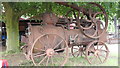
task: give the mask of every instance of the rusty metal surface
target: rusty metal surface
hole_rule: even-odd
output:
[[[57,21],[57,16],[56,18],[54,14],[52,14],[52,15],[48,13],[46,14],[44,14],[43,16],[44,20],[43,18],[43,24],[42,26],[38,25],[40,26],[32,26],[29,22],[28,33],[26,35],[28,36],[24,37],[23,35],[22,40],[22,41],[26,43],[27,44],[24,48],[23,46],[23,51],[24,49],[26,53],[26,57],[31,60],[33,61],[34,65],[38,65],[43,64],[43,61],[47,58],[50,58],[48,59],[47,59],[47,63],[46,61],[45,66],[48,65],[48,61],[49,61],[50,61],[49,59],[50,59],[54,56],[58,55],[60,54],[56,52],[62,51],[66,51],[64,56],[62,57],[65,57],[64,60],[60,61],[63,63],[59,64],[63,66],[66,63],[68,54],[68,45],[65,39],[66,39],[65,31],[62,27],[58,27],[54,26]],[[43,58],[41,56],[42,54],[46,55],[45,58],[41,59],[39,62],[38,64],[35,59],[37,58],[35,57],[39,57]],[[26,40],[27,37],[27,42]],[[66,45],[63,45],[64,44]],[[56,48],[53,48],[54,47]],[[37,54],[38,53],[40,54]],[[35,54],[37,55],[34,55]]]
[[[86,49],[85,54],[86,58],[90,64],[99,64],[103,63],[108,59],[109,51],[108,47],[107,46],[104,42],[95,40],[96,41],[92,41],[91,44],[90,42]],[[97,62],[96,63],[96,61],[97,61]]]

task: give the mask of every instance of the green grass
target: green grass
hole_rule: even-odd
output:
[[[118,59],[113,58],[115,59],[109,58],[108,58],[106,62],[102,64],[96,64],[98,65],[94,64],[89,64],[87,60],[86,59],[82,57],[76,57],[78,58],[73,57],[75,58],[69,58],[69,60],[66,65],[67,66],[118,66]],[[96,61],[96,63],[97,63],[97,62]]]
[[[118,54],[115,53],[113,53],[112,54],[110,53],[109,57],[106,62],[102,64],[97,64],[97,65],[96,64],[92,64],[92,65],[88,63],[88,61],[84,57],[74,57],[71,55],[69,56],[69,58],[66,64],[65,64],[65,66],[118,66]],[[18,58],[22,60],[22,63],[20,64],[20,66],[34,66],[34,64],[32,63],[32,61],[24,60],[21,59],[21,57]],[[12,59],[9,57],[9,55],[14,55],[14,54],[7,54],[5,52],[0,52],[0,55],[4,55],[5,57],[2,57],[2,58],[0,57],[0,59],[8,59],[9,60],[9,59]],[[61,60],[60,56],[58,59],[57,57],[54,58],[58,60]],[[17,55],[20,54],[19,52]],[[62,61],[60,61],[62,63]],[[57,62],[55,64],[57,64]],[[6,56],[8,56],[6,57]],[[48,65],[50,65],[48,64]],[[12,57],[12,56],[11,57]],[[120,57],[119,58],[120,58]],[[39,60],[38,60],[39,61]],[[56,65],[55,66],[56,66]]]
[[[33,65],[32,61],[26,61],[22,63],[21,62],[20,66],[33,66]]]
[[[109,57],[105,63],[101,64],[89,64],[87,60],[83,57],[69,57],[69,58],[66,64],[64,65],[67,66],[118,66],[118,59],[113,57]],[[20,65],[22,66],[29,66],[33,65],[32,61],[27,61],[24,63]],[[61,63],[62,63],[62,62],[61,61]],[[97,62],[96,61],[96,63],[97,63]]]

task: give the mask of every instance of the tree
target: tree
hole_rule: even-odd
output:
[[[5,12],[4,14],[4,18],[6,26],[7,36],[7,45],[6,43],[7,47],[7,52],[19,52],[19,31],[18,27],[20,27],[18,25],[19,19],[22,15],[27,13],[31,11],[29,10],[32,10],[37,7],[33,5],[36,5],[33,3],[22,2],[22,3],[8,2],[4,2],[1,4],[3,4]],[[29,8],[30,7],[32,8]]]

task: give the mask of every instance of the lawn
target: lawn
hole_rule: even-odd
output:
[[[79,56],[80,57],[73,57],[69,52],[69,57],[67,63],[66,62],[65,66],[118,66],[118,52],[115,52],[118,50],[114,49],[115,50],[111,50],[111,48],[113,49],[113,47],[118,48],[116,46],[118,45],[113,45],[112,43],[112,46],[109,45],[108,48],[109,46],[110,52],[109,56],[106,62],[102,64],[89,64],[87,60],[86,60],[84,56],[83,57]],[[33,66],[32,60],[31,62],[30,60],[28,61],[22,53],[10,54],[6,54],[5,56],[4,52],[0,52],[0,55],[2,55],[2,57],[0,57],[0,59],[7,59],[10,66]],[[119,58],[120,60],[120,57]],[[60,58],[59,59],[60,61]]]

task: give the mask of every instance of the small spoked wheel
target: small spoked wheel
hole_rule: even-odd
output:
[[[34,42],[31,48],[31,57],[32,61],[36,67],[36,65],[39,66],[62,66],[67,62],[68,56],[68,47],[67,42],[64,40],[65,39],[60,36],[56,34],[45,34],[43,35],[38,37]]]
[[[90,43],[89,44],[86,49],[86,53],[85,51],[86,55],[86,58],[90,64],[99,64],[103,63],[107,60],[109,53],[109,52],[108,48],[104,42],[95,40],[96,41],[94,41]]]
[[[85,46],[84,48],[81,44],[81,46],[72,46],[71,48],[71,52],[74,57],[76,57],[84,55]]]

